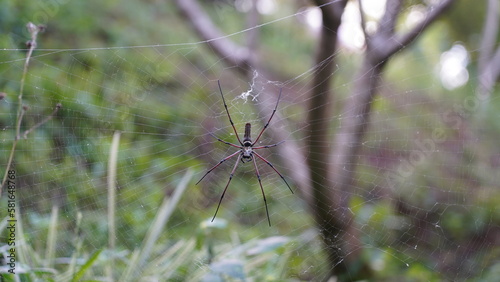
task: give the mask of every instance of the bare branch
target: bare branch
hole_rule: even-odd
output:
[[[477,96],[478,95],[480,99],[484,101],[488,99],[492,90],[496,82],[500,76],[500,47],[498,47],[493,57],[489,59],[488,63],[484,68],[479,74],[479,83]]]
[[[41,121],[36,124],[32,127],[24,132],[23,137],[25,139],[27,139],[27,135],[39,127],[47,122],[52,119],[62,106],[60,103],[58,103],[51,114],[45,118]]]
[[[315,59],[315,68],[312,83],[311,97],[308,112],[308,132],[307,147],[309,151],[307,160],[313,185],[313,198],[317,201],[313,204],[317,208],[316,217],[332,216],[330,215],[324,215],[329,209],[324,206],[337,206],[337,203],[332,203],[337,198],[333,195],[325,196],[325,192],[327,195],[333,191],[323,191],[328,187],[333,186],[329,178],[325,177],[330,169],[328,164],[329,148],[329,139],[327,133],[332,114],[331,109],[331,104],[332,96],[330,92],[331,77],[333,70],[335,54],[337,47],[337,31],[340,25],[342,13],[347,1],[338,2],[334,4],[325,5],[325,1],[316,0],[315,3],[321,9],[323,22],[320,40]]]
[[[371,107],[383,69],[388,59],[398,51],[409,44],[419,35],[440,15],[449,7],[453,0],[444,0],[438,5],[430,9],[425,19],[406,34],[399,36],[394,35],[395,26],[400,10],[401,0],[389,0],[387,3],[386,12],[381,20],[378,30],[367,44],[367,51],[362,66],[355,78],[356,83],[343,108],[340,123],[340,127],[336,133],[333,147],[335,151],[329,156],[332,167],[329,177],[335,181],[335,190],[344,192],[340,206],[347,206],[350,198],[346,193],[350,192],[357,164],[362,141],[369,125]],[[346,227],[352,229],[352,224]],[[356,230],[351,231],[354,235]]]
[[[480,52],[478,60],[478,65],[479,73],[483,72],[490,59],[494,49],[495,42],[496,42],[499,25],[499,2],[496,0],[488,0],[488,7],[486,12],[487,14],[485,19],[482,37],[480,45]]]
[[[29,49],[27,53],[25,61],[22,75],[20,83],[20,88],[18,98],[18,108],[16,116],[15,137],[11,149],[7,163],[4,176],[2,181],[0,185],[0,199],[2,194],[2,189],[6,182],[7,181],[8,173],[12,164],[14,159],[14,155],[15,151],[19,138],[20,129],[23,117],[27,106],[23,105],[23,97],[25,80],[27,73],[30,59],[37,44],[37,36],[39,32],[43,32],[45,30],[45,26],[41,25],[34,25],[33,23],[29,22],[26,26],[31,36],[31,38],[26,44]]]
[[[442,0],[438,5],[429,7],[425,17],[420,23],[404,34],[392,36],[388,38],[385,35],[391,31],[381,30],[373,37],[377,36],[376,42],[377,46],[371,51],[374,51],[374,60],[379,62],[383,61],[403,48],[408,45],[414,40],[431,24],[453,4],[456,0]],[[397,17],[397,13],[390,7],[385,11],[389,11],[392,15],[394,17]],[[396,18],[391,19],[387,19],[388,22],[396,21]],[[399,0],[391,0],[395,2]]]
[[[249,69],[248,65],[251,60],[252,55],[247,48],[242,47],[238,45],[225,36],[213,23],[210,18],[202,9],[198,4],[196,0],[175,0],[175,2],[180,11],[200,37],[205,40],[219,57],[227,62],[228,65],[234,66],[238,66],[242,73],[248,73]]]
[[[360,236],[346,204],[342,201],[349,192],[346,186],[337,186],[337,180],[333,177],[330,157],[332,149],[329,131],[332,118],[332,101],[334,97],[331,87],[333,68],[335,64],[337,45],[337,32],[341,22],[341,18],[347,1],[326,2],[322,1],[315,1],[316,5],[321,9],[323,21],[320,40],[315,59],[316,68],[314,72],[310,102],[308,111],[307,150],[306,154],[313,191],[313,204],[312,209],[325,243],[329,262],[333,266],[330,275],[341,276],[348,274],[357,279],[361,279],[369,273],[369,269],[366,264],[360,261]],[[357,273],[351,272],[348,266],[352,264],[359,264]]]
[[[494,46],[497,39],[497,35],[499,26],[499,12],[500,8],[497,0],[488,0],[488,6],[487,13],[484,25],[482,39],[480,45],[480,52],[478,62],[478,78],[479,84],[477,90],[477,94],[480,99],[484,101],[488,99],[497,79],[500,77],[500,46],[497,49],[494,55],[493,52]]]
[[[316,184],[314,190],[319,193],[326,187],[331,187],[331,183],[323,183],[329,180],[322,176],[329,171],[328,162],[328,145],[329,141],[328,136],[325,132],[329,127],[331,112],[331,99],[330,86],[337,46],[337,31],[341,22],[341,16],[347,1],[341,1],[329,4],[324,1],[316,0],[315,3],[321,9],[323,22],[320,41],[317,47],[317,51],[315,59],[315,67],[311,90],[312,89],[307,119],[309,124],[307,141],[309,150],[309,154],[308,163],[310,167],[312,182]],[[336,197],[324,197],[323,195],[324,200],[333,199]]]
[[[385,36],[389,37],[393,35],[395,30],[396,22],[401,11],[402,0],[387,0],[385,8],[385,12],[379,23],[379,28],[380,34],[384,34]]]
[[[350,186],[357,161],[356,158],[363,137],[367,128],[368,123],[371,110],[371,105],[382,70],[388,58],[412,42],[426,28],[454,2],[454,0],[444,0],[437,6],[429,9],[427,15],[423,21],[398,39],[393,35],[394,31],[394,26],[400,11],[400,0],[388,0],[386,8],[386,12],[381,21],[379,29],[376,34],[372,36],[373,41],[367,45],[367,49],[366,56],[361,69],[356,77],[356,83],[352,93],[348,98],[344,107],[339,131],[336,135],[335,148],[331,163],[333,164],[332,176],[340,189],[343,190]]]
[[[361,28],[365,38],[365,42],[368,42],[370,38],[369,37],[366,26],[366,20],[364,11],[363,7],[362,0],[358,0],[358,4],[360,16],[361,24]]]

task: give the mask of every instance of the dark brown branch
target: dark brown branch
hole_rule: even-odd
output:
[[[323,176],[327,175],[330,169],[328,164],[329,146],[328,130],[332,114],[331,107],[332,96],[330,92],[331,76],[333,72],[335,54],[337,47],[337,31],[341,22],[341,16],[347,1],[338,2],[334,4],[325,5],[325,1],[315,0],[316,5],[320,7],[322,14],[323,23],[321,31],[321,35],[315,59],[315,68],[312,82],[311,95],[307,118],[308,124],[307,136],[308,160],[307,158],[312,183],[315,202],[314,204],[315,212],[319,222],[323,221],[325,216],[330,217],[324,213],[329,213],[330,207],[338,206],[333,201],[337,198],[328,191],[323,191],[332,185],[329,178]],[[335,8],[341,10],[336,12]]]
[[[337,45],[337,32],[341,22],[341,18],[347,1],[339,1],[331,3],[324,1],[314,1],[321,9],[323,21],[320,40],[315,59],[316,68],[314,72],[310,102],[308,111],[307,150],[307,159],[313,191],[313,203],[311,207],[323,239],[331,268],[331,274],[340,277],[349,277],[353,279],[361,279],[368,275],[367,266],[362,262],[360,254],[361,246],[359,234],[347,205],[342,202],[344,191],[336,186],[337,180],[332,176],[330,158],[332,146],[329,131],[333,117],[332,108],[334,96],[331,89],[333,68],[335,64]],[[357,273],[352,271],[348,266],[356,263],[359,267]]]
[[[242,47],[238,45],[225,36],[213,23],[207,14],[202,9],[199,5],[196,0],[174,0],[181,13],[186,19],[188,23],[191,24],[196,33],[212,48],[215,53],[229,65],[233,66],[237,66],[242,74],[246,74],[249,73],[249,66],[251,63],[252,55],[247,48]]]

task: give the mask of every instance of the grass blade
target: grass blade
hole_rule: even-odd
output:
[[[92,266],[97,259],[100,254],[102,250],[103,249],[99,250],[98,250],[91,255],[91,256],[82,266],[75,274],[72,280],[73,281],[81,281],[81,279],[87,270],[88,269]]]
[[[52,213],[48,232],[47,243],[45,258],[44,263],[44,267],[48,268],[52,268],[54,263],[55,253],[55,248],[57,240],[57,235],[58,213],[58,207],[59,206],[55,205],[52,208]]]
[[[115,247],[116,243],[116,226],[115,222],[116,204],[116,178],[117,166],[118,150],[120,138],[120,132],[116,131],[113,136],[113,137],[110,149],[110,155],[108,165],[108,175],[107,179],[108,193],[108,247],[111,252],[114,252]],[[111,256],[110,260],[111,260],[107,266],[106,270],[108,278],[113,281],[114,256]]]
[[[137,270],[131,273],[137,275],[142,272],[141,270],[149,257],[152,249],[157,240],[163,231],[165,226],[174,210],[176,206],[187,187],[189,182],[193,176],[193,172],[190,168],[185,174],[175,189],[174,193],[170,199],[165,197],[162,204],[158,210],[154,220],[151,225],[149,229],[143,242],[137,262],[133,264]]]

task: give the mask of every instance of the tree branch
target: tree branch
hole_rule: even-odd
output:
[[[252,55],[247,48],[242,47],[238,45],[225,36],[213,23],[208,15],[206,14],[195,0],[174,0],[181,13],[191,25],[196,32],[213,50],[217,55],[229,65],[238,67],[241,73],[247,75],[249,72],[252,59]]]
[[[387,39],[391,37],[394,33],[397,19],[400,13],[402,4],[402,0],[387,0],[383,17],[380,19],[378,31],[379,30],[379,34],[383,34]]]
[[[411,43],[414,40],[431,24],[451,6],[456,0],[442,0],[440,3],[429,8],[424,19],[410,30],[404,34],[387,37],[387,34],[392,34],[390,30],[380,30],[383,26],[382,24],[373,39],[375,45],[372,50],[374,54],[373,57],[374,61],[382,62]],[[386,7],[386,13],[389,12],[393,19],[387,19],[384,21],[395,22],[399,13],[394,13],[397,11],[392,7]],[[391,3],[396,6],[399,4],[394,2],[400,0],[392,0],[387,2],[387,6]],[[387,28],[391,28],[390,24]]]
[[[56,106],[53,111],[50,115],[46,117],[41,121],[36,124],[35,125],[24,132],[23,137],[25,139],[27,139],[27,135],[29,134],[39,127],[46,123],[54,117],[62,106],[60,103],[57,103]]]
[[[477,93],[480,100],[485,101],[488,99],[492,91],[496,81],[500,78],[500,47],[498,47],[493,57],[489,60],[487,64],[484,68],[479,74],[479,79],[478,93]]]
[[[488,99],[497,79],[500,77],[500,46],[493,55],[493,51],[497,36],[499,25],[499,12],[500,8],[497,0],[489,0],[488,3],[487,13],[483,30],[482,39],[480,45],[480,52],[478,62],[478,78],[479,84],[477,90],[477,95],[482,101],[486,101]]]
[[[329,156],[332,167],[329,177],[334,180],[334,189],[341,194],[341,200],[340,207],[348,207],[357,163],[359,162],[359,154],[361,143],[368,128],[372,102],[376,92],[383,69],[388,59],[398,51],[409,44],[442,13],[454,0],[445,0],[429,11],[424,21],[402,36],[398,37],[394,36],[395,24],[400,11],[400,0],[389,0],[387,4],[386,11],[378,30],[371,38],[367,45],[367,50],[361,68],[355,78],[354,88],[343,108],[340,123],[340,127],[335,135],[334,152]]]
[[[478,68],[480,73],[485,69],[488,62],[491,58],[496,40],[498,31],[499,23],[499,4],[497,0],[488,0],[487,14],[485,19],[482,37],[480,45],[480,52],[478,60]]]
[[[332,168],[330,160],[332,146],[329,132],[332,119],[332,102],[334,98],[331,88],[333,69],[335,62],[337,46],[337,32],[341,22],[341,18],[347,1],[339,1],[331,3],[324,1],[315,1],[316,5],[321,9],[323,21],[320,40],[317,49],[314,74],[312,82],[310,103],[308,111],[307,145],[307,159],[313,191],[313,204],[311,208],[315,217],[324,241],[331,269],[331,274],[341,278],[360,279],[369,275],[369,268],[362,260],[360,254],[360,237],[352,216],[346,205],[342,204],[343,191],[338,189],[336,184],[337,180],[333,177],[331,172]],[[353,272],[349,265],[358,265],[357,272]]]
[[[369,35],[367,31],[366,19],[362,2],[362,0],[358,0],[358,4],[360,16],[360,21],[361,27],[365,40],[365,44],[370,40]]]
[[[343,117],[338,134],[336,134],[335,149],[332,159],[333,169],[332,167],[333,178],[341,191],[347,191],[352,181],[360,145],[368,125],[371,108],[371,103],[374,96],[376,88],[384,66],[388,58],[412,42],[426,28],[454,2],[454,0],[444,0],[434,8],[430,8],[425,19],[411,30],[399,38],[399,40],[394,40],[395,36],[387,36],[394,33],[394,26],[400,11],[400,0],[391,0],[387,2],[386,11],[379,26],[379,30],[373,35],[372,40],[367,46],[367,50],[365,54],[365,59],[359,73],[356,77],[356,83],[352,93],[348,98],[344,107],[342,117]]]

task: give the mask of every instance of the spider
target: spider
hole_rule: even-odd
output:
[[[254,147],[271,121],[277,109],[279,101],[281,97],[281,88],[276,105],[269,119],[258,135],[254,142],[250,137],[251,129],[251,123],[246,123],[244,132],[243,141],[241,141],[230,115],[221,87],[219,80],[218,85],[222,98],[223,103],[230,123],[233,129],[237,139],[240,145],[234,144],[223,140],[217,137],[213,133],[209,133],[219,141],[227,145],[238,148],[239,150],[232,154],[224,158],[206,172],[202,177],[195,185],[199,183],[211,172],[224,162],[237,155],[237,159],[231,172],[227,183],[220,198],[216,211],[211,221],[213,222],[218,212],[223,198],[237,168],[240,161],[244,163],[253,161],[256,175],[260,186],[265,206],[269,227],[271,225],[265,193],[261,181],[261,177],[257,165],[255,156],[263,161],[273,169],[281,178],[287,186],[289,190],[293,193],[291,188],[283,176],[272,164],[254,150],[274,147],[284,142],[282,141],[274,144]]]

